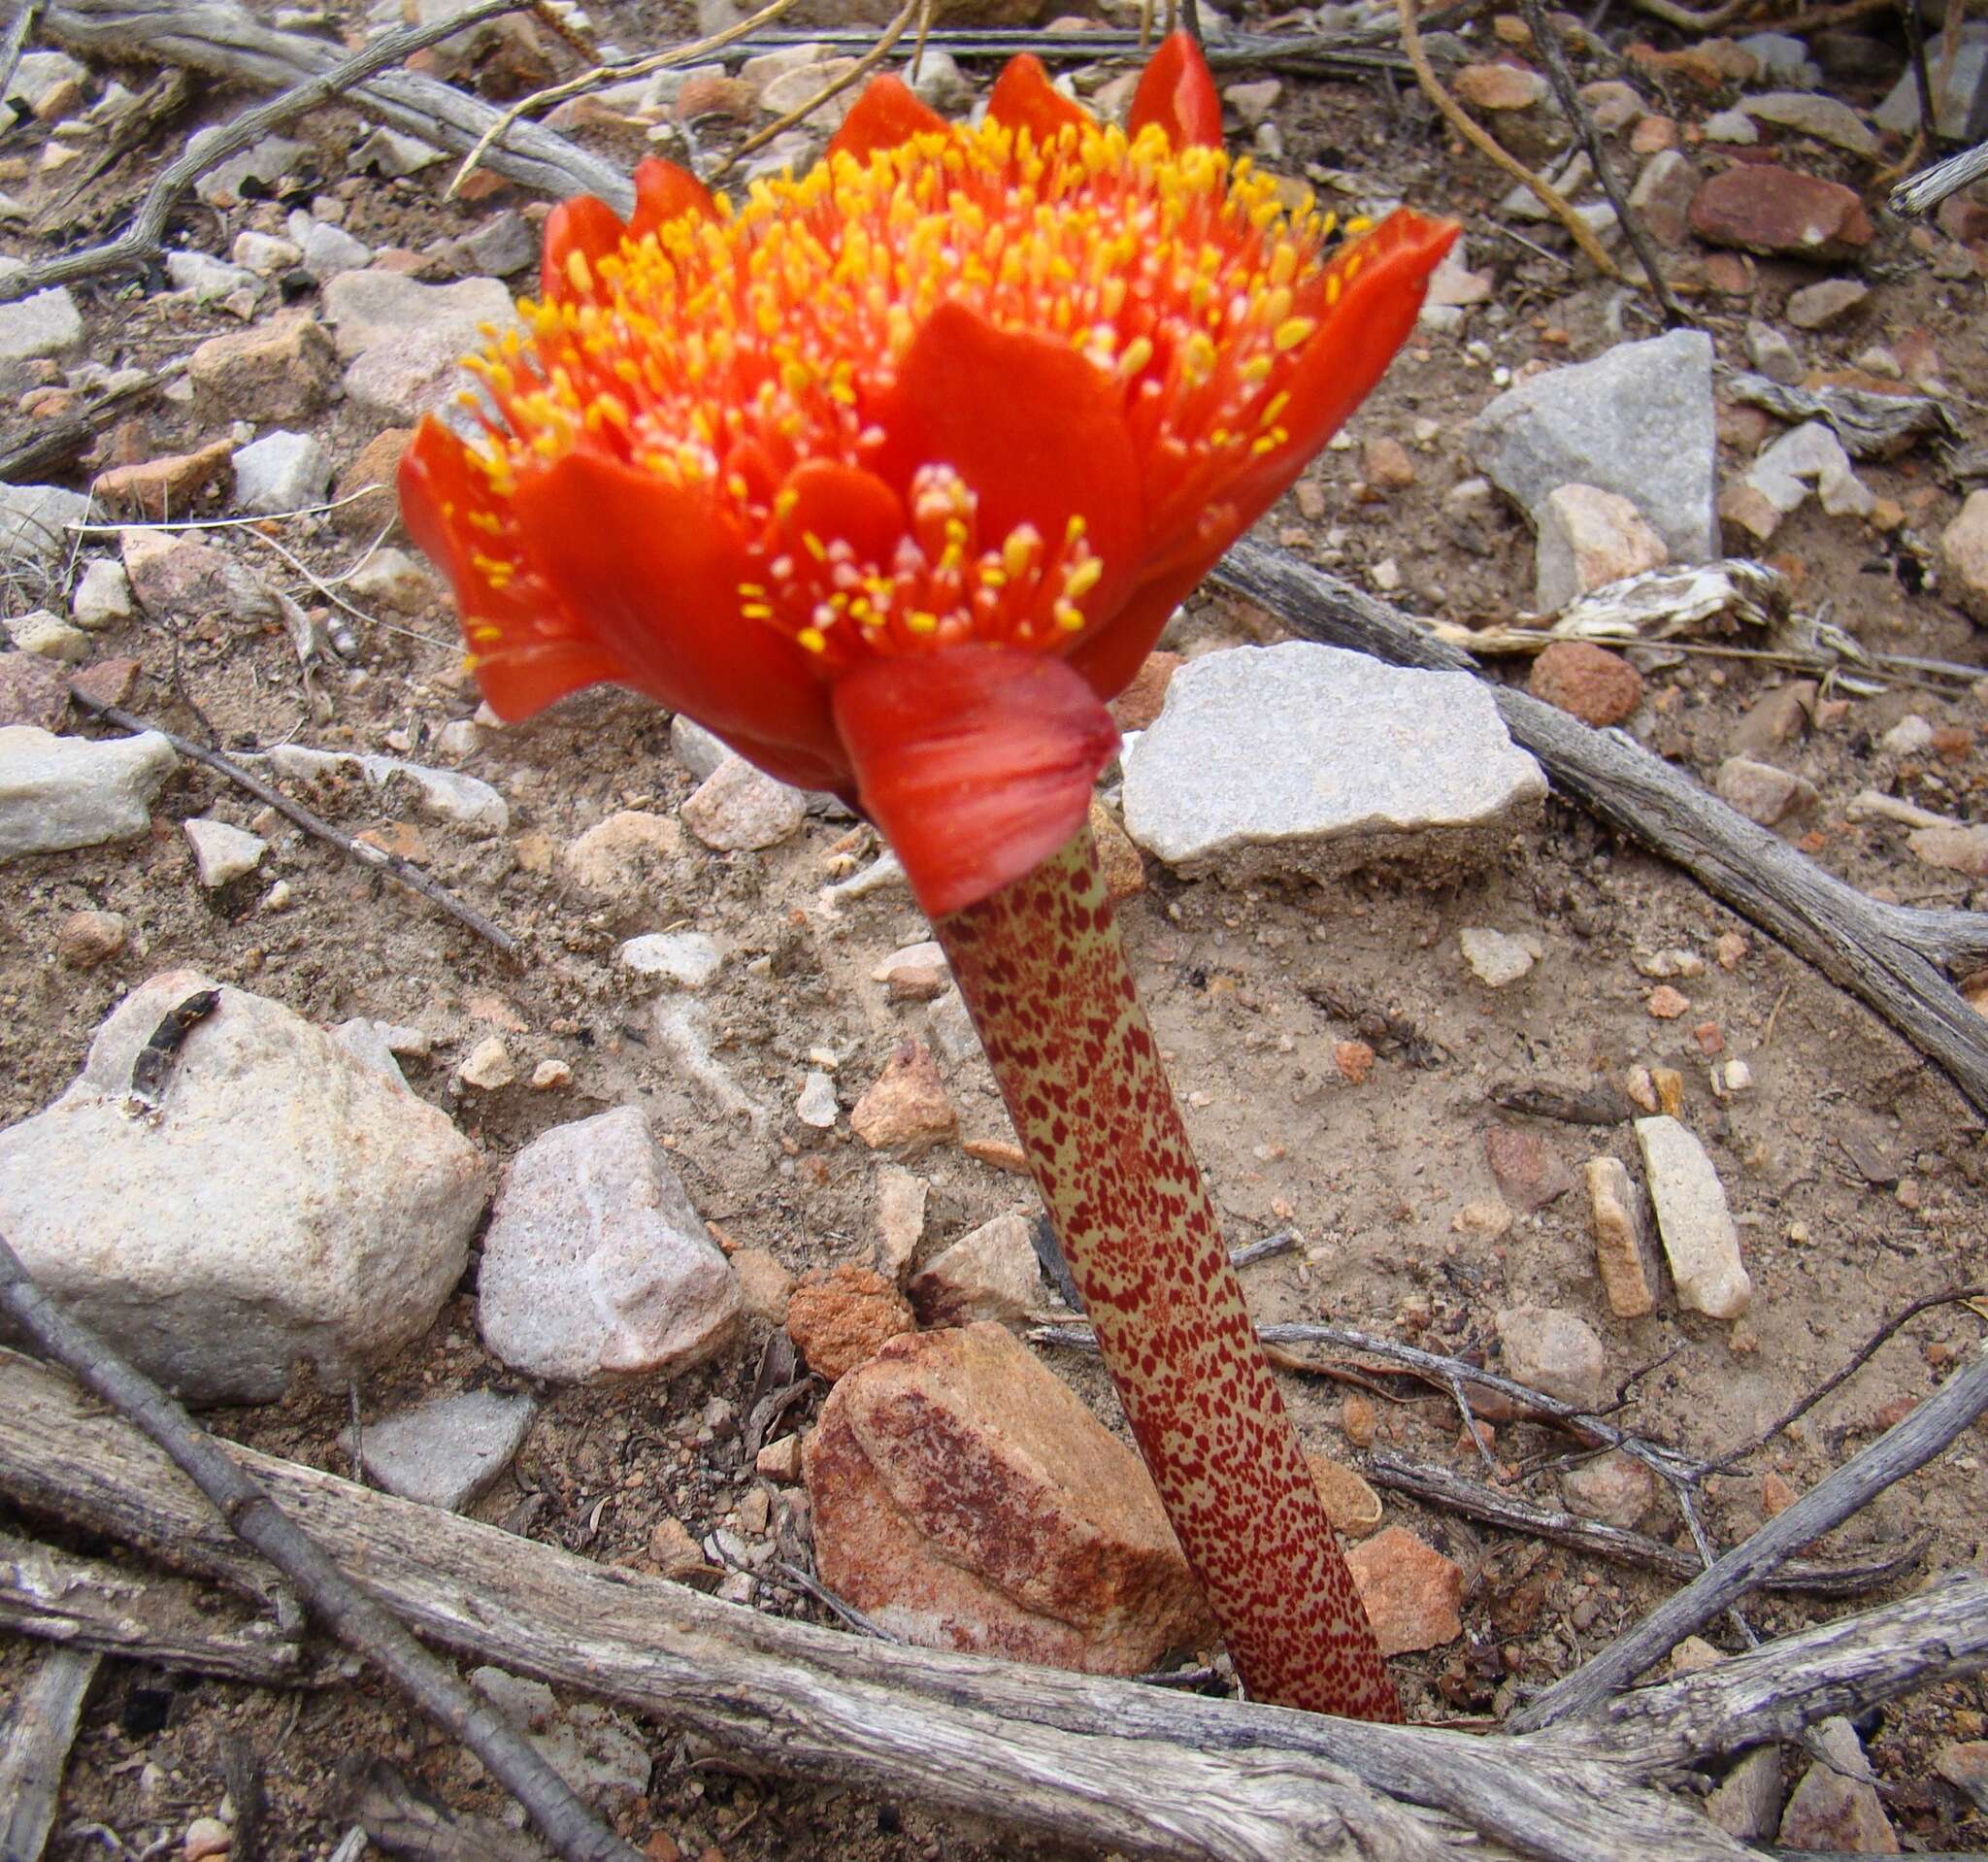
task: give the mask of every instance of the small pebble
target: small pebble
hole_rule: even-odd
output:
[[[480,1042],[463,1063],[458,1076],[463,1084],[481,1090],[496,1090],[512,1084],[515,1078],[515,1068],[506,1044],[501,1037],[492,1034]]]

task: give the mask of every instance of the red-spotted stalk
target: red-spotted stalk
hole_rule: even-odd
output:
[[[1029,875],[935,925],[1007,1103],[1142,1454],[1251,1698],[1345,1716],[1398,1720],[1397,1697],[1252,1324],[1133,981],[1090,836],[1085,829]]]

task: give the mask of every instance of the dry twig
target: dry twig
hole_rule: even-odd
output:
[[[515,956],[521,948],[517,939],[480,912],[458,900],[421,869],[400,855],[357,841],[221,753],[118,708],[107,705],[71,685],[71,699],[96,716],[131,732],[156,731],[167,738],[176,751],[216,772],[316,836],[337,847],[362,864],[390,877],[430,901],[507,956]]]
[[[43,1654],[0,1727],[0,1854],[9,1862],[39,1862],[54,1820],[63,1774],[79,1726],[83,1707],[101,1657],[91,1649],[53,1647]]]
[[[325,1627],[389,1677],[437,1724],[475,1752],[525,1810],[564,1862],[643,1862],[640,1853],[600,1825],[547,1761],[498,1711],[417,1643],[403,1624],[345,1573],[162,1389],[116,1355],[101,1338],[57,1308],[37,1286],[4,1238],[0,1238],[0,1309],[91,1392],[143,1431],[205,1495],[234,1533],[285,1574]]]
[[[863,79],[882,62],[916,18],[927,0],[908,0],[885,27],[878,41],[846,71],[827,83],[803,102],[743,141],[713,171],[713,179],[720,178],[746,156],[804,120],[831,99]]]

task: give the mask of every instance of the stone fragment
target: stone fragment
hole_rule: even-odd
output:
[[[547,1131],[520,1151],[506,1174],[485,1238],[479,1286],[479,1324],[485,1346],[506,1364],[531,1375],[565,1381],[591,1381],[616,1373],[671,1376],[706,1360],[730,1341],[738,1325],[742,1303],[737,1280],[636,1109],[623,1107]]]
[[[69,666],[78,665],[89,655],[88,638],[80,630],[47,610],[37,610],[0,623],[12,647],[18,651]]]
[[[1876,137],[1850,106],[1836,98],[1798,90],[1772,91],[1744,98],[1740,106],[1750,117],[1807,136],[1874,162],[1880,156]]]
[[[1557,1152],[1533,1131],[1494,1124],[1484,1135],[1485,1157],[1507,1202],[1521,1214],[1531,1214],[1549,1205],[1574,1187],[1572,1176]]]
[[[1317,1452],[1307,1452],[1306,1461],[1328,1516],[1336,1529],[1351,1538],[1364,1538],[1377,1529],[1383,1516],[1382,1503],[1371,1484],[1355,1470]]]
[[[782,783],[739,756],[729,755],[682,805],[680,812],[684,824],[708,847],[718,851],[760,850],[777,845],[798,831],[807,817],[805,793]]]
[[[1145,890],[1146,877],[1140,851],[1110,810],[1100,800],[1092,798],[1088,820],[1108,896],[1115,904]]]
[[[1785,1789],[1780,1749],[1772,1744],[1758,1746],[1743,1755],[1706,1801],[1706,1815],[1719,1828],[1739,1840],[1751,1843],[1771,1840],[1776,1831],[1783,1807]]]
[[[529,1397],[476,1391],[437,1399],[367,1423],[359,1435],[360,1460],[371,1480],[382,1489],[401,1498],[453,1512],[462,1512],[497,1480],[521,1446],[539,1408]]]
[[[1593,589],[1666,564],[1670,552],[1663,539],[1644,521],[1633,501],[1590,485],[1566,483],[1548,493],[1538,513],[1539,534],[1536,561],[1536,604],[1540,613],[1553,613]]]
[[[381,606],[408,615],[418,615],[437,599],[441,591],[439,582],[420,563],[401,549],[384,547],[373,549],[346,574],[345,584],[354,598],[376,607]]]
[[[1603,1342],[1583,1319],[1562,1309],[1529,1305],[1499,1311],[1495,1319],[1507,1374],[1518,1382],[1588,1413],[1597,1410],[1609,1396]]]
[[[328,522],[343,535],[373,540],[381,534],[404,535],[395,486],[401,460],[414,436],[411,427],[384,428],[354,454],[333,487],[333,509],[325,515]]]
[[[1468,965],[1480,981],[1493,988],[1503,987],[1528,975],[1542,954],[1539,940],[1530,936],[1513,936],[1486,927],[1466,927],[1458,933],[1459,948]]]
[[[1988,77],[1988,24],[1977,20],[1965,23],[1952,60],[1951,77],[1941,82],[1947,68],[1947,35],[1944,31],[1932,35],[1925,44],[1926,66],[1934,100],[1935,127],[1941,138],[1955,142],[1967,141],[1980,133],[1971,114]],[[1875,112],[1876,123],[1905,139],[1919,128],[1920,108],[1915,74],[1908,65]]]
[[[784,1325],[795,1278],[768,1249],[741,1248],[729,1258],[741,1290],[742,1309],[746,1315],[776,1325]]]
[[[1657,1501],[1655,1477],[1643,1463],[1618,1451],[1610,1451],[1563,1474],[1560,1484],[1564,1499],[1572,1512],[1626,1531],[1635,1530]]]
[[[1693,201],[1690,216],[1692,231],[1708,245],[1737,248],[1764,255],[1790,254],[1820,260],[1847,259],[1871,242],[1874,230],[1858,195],[1846,186],[1769,162],[1742,162],[1710,177]]]
[[[137,602],[149,617],[161,621],[216,615],[243,620],[269,618],[279,613],[272,595],[258,576],[218,549],[189,537],[176,537],[139,527],[120,533],[122,563]]]
[[[1480,469],[1539,524],[1547,495],[1564,484],[1588,484],[1628,499],[1664,541],[1673,561],[1699,563],[1720,554],[1713,501],[1716,448],[1709,337],[1694,329],[1614,348],[1594,360],[1539,375],[1495,398],[1470,428],[1470,445]]]
[[[816,1129],[826,1130],[834,1127],[840,1111],[835,1082],[829,1074],[812,1070],[806,1077],[803,1089],[795,1101],[795,1114],[803,1123]]]
[[[303,418],[321,406],[329,386],[333,349],[322,326],[308,310],[289,310],[244,330],[212,338],[195,349],[188,360],[188,375],[198,405],[213,417],[280,421]]]
[[[1604,1155],[1589,1159],[1584,1167],[1599,1274],[1610,1312],[1619,1318],[1645,1316],[1655,1309],[1645,1265],[1640,1197],[1627,1168],[1615,1157]]]
[[[1760,132],[1753,119],[1740,109],[1714,112],[1706,116],[1700,127],[1706,141],[1726,146],[1750,147],[1760,142]]]
[[[687,932],[650,933],[624,942],[616,951],[617,960],[640,976],[660,979],[679,988],[694,991],[706,990],[722,965],[722,955],[715,941],[705,933]]]
[[[51,732],[63,720],[69,702],[64,674],[52,663],[37,655],[15,651],[0,654],[0,727],[21,725]]]
[[[735,754],[721,739],[684,714],[679,713],[671,719],[670,740],[673,754],[699,782],[706,781],[724,763]]]
[[[515,1064],[502,1036],[493,1034],[480,1041],[461,1064],[455,1077],[463,1084],[481,1091],[498,1091],[514,1083],[516,1077]]]
[[[1830,279],[1799,288],[1790,294],[1785,309],[1788,321],[1800,330],[1816,331],[1831,328],[1863,304],[1869,296],[1869,286],[1853,279]]]
[[[265,282],[256,274],[199,250],[176,250],[165,254],[165,272],[172,288],[199,307],[227,302],[240,294],[251,304],[263,294]]]
[[[159,732],[105,740],[60,737],[31,725],[0,726],[0,864],[19,856],[141,838],[150,829],[149,803],[179,762],[168,740]]]
[[[1194,660],[1176,672],[1161,717],[1140,736],[1125,760],[1124,812],[1127,834],[1143,849],[1187,875],[1211,872],[1237,883],[1266,872],[1299,874],[1323,881],[1376,863],[1406,866],[1431,878],[1454,877],[1488,858],[1537,810],[1545,785],[1536,761],[1512,745],[1487,691],[1468,675],[1391,669],[1364,655],[1303,642],[1216,652]]]
[[[1744,475],[1726,488],[1719,501],[1720,515],[1763,543],[1771,539],[1780,522],[1807,498],[1812,484],[1827,514],[1868,515],[1874,504],[1874,496],[1857,476],[1839,441],[1825,422],[1812,420],[1780,436],[1755,458]]]
[[[1945,589],[1976,621],[1988,626],[1988,487],[1971,492],[1958,515],[1941,534],[1941,552],[1947,579]]]
[[[355,273],[373,262],[374,250],[340,226],[315,220],[300,213],[292,215],[288,227],[292,238],[300,244],[302,269],[321,284],[343,274]]]
[[[815,1271],[790,1291],[784,1324],[808,1367],[832,1382],[875,1357],[891,1339],[915,1330],[914,1313],[893,1284],[868,1269],[846,1263],[825,1272]]]
[[[1173,676],[1184,662],[1180,654],[1165,650],[1155,650],[1148,655],[1124,690],[1110,703],[1110,710],[1122,732],[1142,731],[1149,727],[1161,713]]]
[[[1619,81],[1598,81],[1581,86],[1578,95],[1598,127],[1605,134],[1611,134],[1630,126],[1642,115],[1642,100],[1632,84]]]
[[[68,354],[82,348],[83,333],[81,316],[67,287],[54,287],[0,305],[0,366],[17,365],[24,362]]]
[[[1807,813],[1819,803],[1818,791],[1806,779],[1768,764],[1734,755],[1722,761],[1715,779],[1715,791],[1743,816],[1765,827],[1775,827],[1790,816]]]
[[[563,852],[567,875],[583,890],[633,905],[651,895],[683,847],[682,830],[674,818],[644,811],[618,810],[579,836]]]
[[[1569,640],[1552,642],[1536,657],[1528,682],[1528,692],[1598,729],[1620,723],[1633,715],[1643,695],[1643,678],[1635,666],[1618,654],[1590,642]]]
[[[1973,879],[1988,878],[1988,824],[1968,826],[1936,826],[1920,828],[1907,835],[1906,844],[1910,852],[1924,864],[1960,873]]]
[[[1782,385],[1794,385],[1801,381],[1804,371],[1798,352],[1785,335],[1773,327],[1757,319],[1748,319],[1744,334],[1748,359],[1754,371]]]
[[[190,453],[163,456],[100,472],[91,483],[92,495],[106,511],[158,521],[186,515],[206,490],[229,471],[233,450],[230,441],[220,440]]]
[[[1751,1305],[1753,1286],[1741,1261],[1737,1230],[1717,1173],[1696,1137],[1673,1116],[1638,1118],[1635,1127],[1666,1256],[1682,1305],[1717,1318],[1740,1318]]]
[[[499,212],[451,244],[450,249],[466,270],[488,277],[506,279],[538,264],[542,240],[519,213],[509,209]]]
[[[1979,1810],[1988,1811],[1988,1740],[1953,1741],[1941,1747],[1935,1759],[1935,1769],[1942,1779],[1966,1792]]]
[[[1773,688],[1755,701],[1727,739],[1728,753],[1763,761],[1774,750],[1797,741],[1806,732],[1820,691],[1814,681],[1801,681]]]
[[[281,774],[308,781],[348,772],[358,775],[377,788],[399,779],[411,784],[419,809],[429,816],[486,834],[502,834],[510,828],[510,810],[500,794],[488,783],[456,771],[441,770],[381,754],[320,750],[297,745],[281,745],[265,753],[267,762]]]
[[[128,942],[128,926],[122,914],[101,910],[84,910],[73,913],[65,918],[57,933],[56,948],[58,959],[67,967],[78,969],[92,968],[122,953]]]
[[[480,326],[489,322],[504,330],[516,321],[511,291],[495,279],[469,279],[447,284],[427,284],[389,270],[348,271],[329,281],[322,292],[323,315],[332,327],[338,355],[347,362],[412,334],[438,339],[458,354],[480,348]]]
[[[915,1040],[900,1044],[875,1083],[860,1098],[850,1114],[850,1129],[872,1149],[914,1151],[953,1136],[958,1120],[930,1049]]]
[[[627,1813],[649,1788],[652,1766],[641,1730],[625,1716],[585,1701],[562,1710],[550,1688],[542,1682],[521,1679],[489,1665],[471,1671],[470,1682],[509,1719],[578,1796],[598,1807]]]
[[[1464,1576],[1462,1568],[1403,1527],[1395,1526],[1347,1548],[1344,1556],[1383,1657],[1445,1646],[1463,1634],[1460,1611]]]
[[[267,843],[256,835],[217,819],[196,815],[182,822],[182,827],[194,858],[198,881],[206,889],[215,889],[254,871],[267,851]]]
[[[301,249],[288,239],[246,229],[237,235],[229,253],[236,265],[262,278],[269,278],[297,266],[302,258]]]
[[[1531,109],[1542,101],[1547,93],[1547,80],[1540,73],[1505,63],[1475,63],[1463,66],[1455,74],[1451,83],[1458,98],[1471,107],[1487,112],[1500,113]]]
[[[62,86],[84,83],[89,76],[85,67],[61,51],[26,51],[17,58],[4,94],[8,100],[19,99],[31,111],[38,112],[48,96]]]
[[[880,1272],[888,1280],[896,1282],[911,1260],[923,1237],[929,1185],[924,1180],[898,1166],[887,1165],[880,1168],[877,1178],[878,1264]]]
[[[0,484],[0,562],[31,562],[50,569],[66,559],[74,546],[69,526],[92,520],[90,501],[82,495],[58,486]]]
[[[892,1002],[931,1001],[952,986],[949,968],[943,948],[935,941],[928,940],[897,949],[872,972],[872,981],[884,984],[887,999]]]
[[[1010,1211],[979,1226],[936,1256],[909,1284],[908,1292],[920,1325],[928,1328],[963,1324],[977,1320],[1014,1320],[1043,1306],[1046,1295],[1030,1234],[1030,1219],[1021,1212]]]
[[[211,206],[229,207],[245,199],[244,188],[253,185],[263,197],[273,196],[279,183],[314,155],[313,150],[301,143],[274,135],[260,138],[250,148],[225,159],[204,172],[194,183],[195,195]],[[220,124],[195,132],[187,141],[187,153],[199,155],[209,140],[222,133]]]
[[[1649,235],[1668,248],[1682,248],[1689,235],[1689,210],[1703,180],[1697,167],[1676,149],[1662,149],[1647,157],[1631,191],[1628,204]]]
[[[803,1453],[820,1574],[828,1587],[911,1642],[1097,1673],[1135,1674],[1150,1669],[1169,1649],[1204,1644],[1212,1628],[1143,1466],[1054,1376],[998,1325],[983,1323],[898,1340],[836,1386]]]
[[[301,1359],[340,1388],[350,1372],[399,1349],[425,1330],[461,1275],[486,1192],[481,1160],[446,1116],[282,1006],[182,969],[156,976],[127,997],[98,1030],[83,1074],[48,1110],[0,1133],[0,1227],[43,1287],[153,1377],[195,1403],[266,1402],[281,1397]],[[181,1042],[155,1114],[132,1116],[133,1068],[141,1048],[176,1007],[210,989],[218,1000]]]
[[[1902,1849],[1875,1787],[1874,1777],[1854,1728],[1846,1718],[1833,1715],[1810,1728],[1810,1739],[1821,1750],[1790,1794],[1779,1827],[1778,1844],[1785,1849],[1817,1849],[1844,1853],[1899,1853]]]
[[[121,563],[109,557],[89,561],[71,597],[71,615],[77,626],[94,632],[134,616],[136,609],[129,581]]]
[[[292,511],[323,501],[332,477],[332,461],[315,439],[308,435],[279,430],[232,453],[236,508],[257,515],[272,515]]]
[[[1372,438],[1362,449],[1362,477],[1370,484],[1384,490],[1404,489],[1415,482],[1415,469],[1412,459],[1399,440],[1384,435]]]

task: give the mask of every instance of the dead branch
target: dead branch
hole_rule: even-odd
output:
[[[69,697],[92,715],[132,733],[154,731],[167,737],[177,752],[210,768],[362,864],[390,877],[426,899],[505,954],[514,957],[521,949],[517,939],[479,912],[457,899],[420,868],[400,855],[357,841],[220,752],[172,732],[159,725],[93,698],[72,684]]]
[[[869,1641],[720,1603],[656,1578],[611,1568],[272,1457],[234,1448],[233,1458],[420,1634],[456,1650],[682,1725],[782,1771],[899,1793],[998,1819],[1007,1827],[1166,1862],[1451,1862],[1513,1853],[1569,1862],[1737,1862],[1750,1853],[1647,1780],[1761,1736],[1736,1729],[1737,1712],[1692,1715],[1712,1695],[1645,1690],[1653,1706],[1624,1734],[1626,1750],[1656,1753],[1647,1774],[1615,1759],[1605,1726],[1564,1724],[1521,1740],[1360,1723]],[[182,1477],[120,1418],[95,1412],[66,1380],[19,1356],[0,1352],[0,1489],[24,1508],[148,1547],[179,1565],[226,1573],[248,1558]],[[1773,1724],[1787,1731],[1977,1666],[1988,1645],[1988,1583],[1971,1575],[1900,1605],[1768,1646],[1742,1671],[1748,1688],[1784,1679],[1792,1703]],[[1884,1663],[1863,1657],[1839,1686],[1818,1649],[1851,1643],[1894,1652]]]
[[[0,1854],[10,1862],[39,1862],[55,1815],[63,1774],[77,1732],[83,1704],[101,1658],[90,1650],[55,1648],[47,1652],[17,1698],[4,1727],[4,1743],[0,1743]]]
[[[1942,965],[1963,973],[1988,960],[1988,914],[1884,905],[1838,881],[1771,831],[1757,826],[1621,733],[1599,731],[1515,688],[1492,682],[1494,696],[1512,737],[1539,757],[1557,788],[1614,827],[1680,865],[1712,893],[1851,991],[1947,1072],[1973,1106],[1988,1113],[1988,1024],[1941,975]],[[1284,553],[1245,539],[1217,566],[1216,579],[1275,613],[1299,634],[1407,666],[1482,672],[1469,654],[1435,640],[1401,612]]]
[[[231,0],[52,0],[42,20],[44,34],[72,51],[181,65],[233,81],[284,88],[324,75],[343,61],[336,50],[319,39],[268,27]],[[457,88],[418,74],[387,69],[351,87],[341,100],[393,128],[444,149],[462,151],[473,148],[501,112]],[[484,165],[512,182],[555,198],[593,192],[625,216],[635,204],[632,183],[621,171],[542,126],[517,123],[486,154]],[[466,15],[448,21],[451,32],[462,30]]]
[[[211,1597],[188,1582],[84,1557],[7,1534],[0,1534],[0,1628],[50,1643],[151,1662],[167,1668],[275,1686],[319,1685],[338,1678],[340,1671],[307,1658],[298,1624],[287,1627],[231,1611],[217,1614]]]
[[[1988,173],[1988,143],[1984,143],[1945,159],[1900,183],[1890,194],[1889,205],[1894,213],[1918,216],[1932,211],[1950,195]]]
[[[0,1309],[90,1390],[143,1431],[217,1511],[230,1530],[286,1575],[319,1619],[347,1646],[378,1667],[443,1729],[474,1751],[526,1811],[564,1862],[642,1862],[639,1852],[602,1826],[534,1746],[414,1639],[397,1618],[357,1585],[160,1387],[116,1355],[95,1333],[61,1311],[39,1289],[4,1238],[0,1238]]]
[[[1611,1561],[1689,1580],[1705,1570],[1702,1560],[1652,1537],[1532,1502],[1515,1493],[1459,1476],[1446,1469],[1414,1463],[1379,1450],[1363,1462],[1361,1472],[1374,1484],[1516,1533],[1547,1539]],[[1920,1538],[1886,1555],[1835,1564],[1792,1560],[1763,1579],[1763,1589],[1850,1597],[1895,1581],[1923,1558],[1929,1542]]]
[[[1855,1513],[1874,1497],[1929,1461],[1988,1411],[1988,1350],[1984,1350],[1902,1421],[1845,1463],[1581,1669],[1513,1716],[1513,1730],[1527,1731],[1593,1713],[1687,1636],[1694,1633],[1757,1584],[1758,1577]]]
[[[528,0],[481,0],[462,15],[383,35],[351,56],[233,118],[218,134],[177,157],[153,181],[126,231],[102,245],[29,265],[0,281],[0,302],[83,278],[147,268],[160,256],[169,217],[182,192],[197,179],[282,124],[353,87],[377,73],[476,22],[516,10]]]

